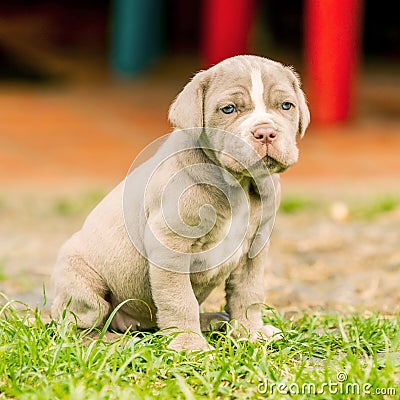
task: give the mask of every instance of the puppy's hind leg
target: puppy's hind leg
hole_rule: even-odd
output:
[[[58,260],[54,270],[52,279],[55,292],[55,297],[51,309],[52,318],[60,319],[66,308],[67,310],[69,319],[77,322],[77,326],[82,329],[92,328],[96,327],[101,328],[109,316],[111,309],[111,305],[106,299],[108,290],[102,278],[79,256],[61,256]]]
[[[226,312],[200,312],[200,323],[201,331],[203,332],[220,331],[224,329],[226,323],[230,321],[230,315]]]

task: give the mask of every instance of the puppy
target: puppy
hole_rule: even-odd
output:
[[[298,77],[292,69],[272,60],[255,56],[237,56],[226,60],[194,76],[170,107],[169,118],[174,130],[151,158],[135,168],[89,215],[80,231],[74,234],[61,248],[52,276],[55,295],[51,313],[57,319],[67,306],[76,317],[79,328],[102,327],[112,312],[122,303],[111,323],[111,329],[119,331],[160,328],[168,332],[178,331],[168,346],[176,350],[205,350],[209,348],[201,332],[212,319],[235,320],[240,328],[238,334],[249,335],[250,341],[279,334],[279,330],[270,325],[263,325],[262,317],[263,289],[263,269],[271,230],[280,195],[279,175],[298,160],[297,139],[302,137],[309,123],[310,116]],[[226,298],[225,313],[199,314],[199,306],[214,288],[225,282]]]

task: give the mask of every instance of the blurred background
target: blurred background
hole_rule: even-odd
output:
[[[59,247],[82,223],[93,206],[124,177],[137,154],[154,139],[169,132],[167,117],[169,104],[195,72],[231,55],[247,53],[269,57],[294,66],[301,75],[310,104],[312,124],[300,144],[300,159],[297,165],[282,176],[283,198],[272,239],[271,256],[266,262],[267,303],[284,310],[312,307],[380,309],[392,312],[399,309],[400,257],[400,57],[398,17],[388,4],[371,0],[318,1],[232,0],[204,0],[196,2],[181,0],[58,0],[14,0],[0,2],[0,291],[12,298],[43,307],[44,289],[51,299],[50,274]],[[222,303],[222,290],[217,290],[204,307],[218,309]]]

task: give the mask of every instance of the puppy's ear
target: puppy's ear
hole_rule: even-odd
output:
[[[208,85],[209,77],[209,71],[201,71],[195,75],[179,94],[169,109],[169,120],[174,128],[182,129],[196,127],[204,127],[204,109],[203,105],[205,92]]]
[[[306,99],[304,93],[301,88],[301,81],[299,75],[291,67],[287,67],[294,79],[294,87],[298,99],[299,117],[298,134],[300,138],[302,138],[310,122],[310,113],[308,108]]]
[[[304,93],[300,87],[300,85],[299,85],[297,90],[297,94],[299,101],[299,125],[298,134],[300,138],[302,138],[310,122],[310,114],[306,99]]]

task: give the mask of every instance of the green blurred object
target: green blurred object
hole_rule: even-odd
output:
[[[112,5],[112,26],[111,49],[111,62],[113,71],[117,76],[124,77],[130,77],[144,70],[161,51],[161,26],[162,4],[161,0],[113,0]]]
[[[53,209],[58,215],[67,216],[79,215],[87,213],[91,210],[104,198],[107,193],[102,190],[93,190],[82,195],[78,197],[70,198],[71,197],[57,199],[54,205]]]
[[[303,196],[296,195],[292,194],[294,195],[288,195],[282,198],[281,203],[279,209],[283,212],[289,214],[291,214],[302,211],[311,207],[314,206],[310,200],[302,197]]]
[[[367,219],[372,219],[386,213],[396,210],[400,205],[400,194],[388,194],[386,195],[382,195],[368,202],[363,203],[353,207],[352,213],[356,218]]]

